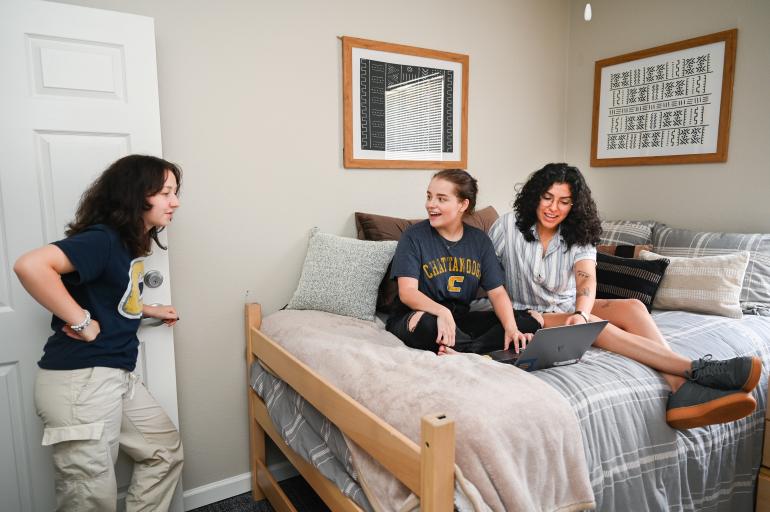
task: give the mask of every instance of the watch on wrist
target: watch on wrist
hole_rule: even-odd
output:
[[[587,314],[580,310],[576,310],[573,314],[574,315],[579,315],[584,319],[586,323],[590,323],[589,318]]]

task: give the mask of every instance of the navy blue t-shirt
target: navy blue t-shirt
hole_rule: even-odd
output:
[[[411,277],[418,280],[418,290],[437,302],[444,304],[452,303],[467,306],[476,298],[479,286],[485,290],[492,290],[504,284],[504,271],[495,253],[493,245],[486,233],[479,229],[465,224],[462,238],[454,243],[444,239],[426,220],[409,227],[401,236],[392,263],[391,279],[402,277]]]
[[[55,370],[68,370],[100,366],[125,369],[132,372],[136,365],[139,341],[136,334],[141,320],[144,265],[144,257],[133,258],[114,229],[104,225],[94,225],[80,233],[53,243],[62,250],[75,268],[75,272],[62,275],[62,280],[66,288],[79,305],[90,312],[92,317],[100,323],[100,333],[93,342],[84,342],[68,337],[61,329],[66,323],[54,315],[51,324],[54,333],[47,341],[42,359],[38,363],[41,368]]]

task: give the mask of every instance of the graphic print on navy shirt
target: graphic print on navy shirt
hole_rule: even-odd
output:
[[[465,224],[462,238],[456,242],[451,242],[445,239],[426,220],[407,228],[399,241],[393,260],[391,278],[410,277],[418,279],[418,290],[436,302],[443,303],[453,302],[466,305],[476,298],[479,286],[486,290],[494,289],[503,284],[504,274],[500,263],[496,256],[491,241],[483,231]]]
[[[68,291],[79,305],[90,312],[93,319],[99,322],[100,333],[93,342],[85,342],[71,338],[61,330],[66,323],[55,315],[50,324],[53,331],[44,348],[44,355],[38,364],[43,369],[68,370],[100,366],[125,369],[131,371],[135,369],[139,342],[136,335],[141,317],[144,265],[144,257],[133,258],[114,229],[104,225],[95,225],[75,235],[53,243],[64,253],[75,268],[75,272],[62,275],[62,281]]]
[[[143,305],[142,298],[144,270],[144,257],[132,260],[129,269],[129,282],[122,298],[118,306],[118,311],[123,317],[134,319],[141,318]]]

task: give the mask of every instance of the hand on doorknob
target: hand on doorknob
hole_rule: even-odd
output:
[[[168,326],[173,326],[179,320],[179,316],[175,308],[171,305],[152,304],[150,305],[143,305],[142,313],[143,317],[154,318],[160,320]]]

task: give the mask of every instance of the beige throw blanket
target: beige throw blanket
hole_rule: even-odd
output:
[[[594,508],[594,499],[588,476],[580,432],[575,416],[561,395],[539,379],[519,369],[472,354],[439,357],[431,353],[407,348],[395,337],[374,323],[317,311],[285,311],[266,316],[261,330],[322,376],[419,444],[421,416],[441,411],[455,420],[456,444],[456,463],[467,482],[458,481],[473,509],[482,510],[488,507],[496,511],[570,511]],[[364,487],[374,507],[383,510],[410,508],[414,501],[406,488],[360,449],[349,442]]]

